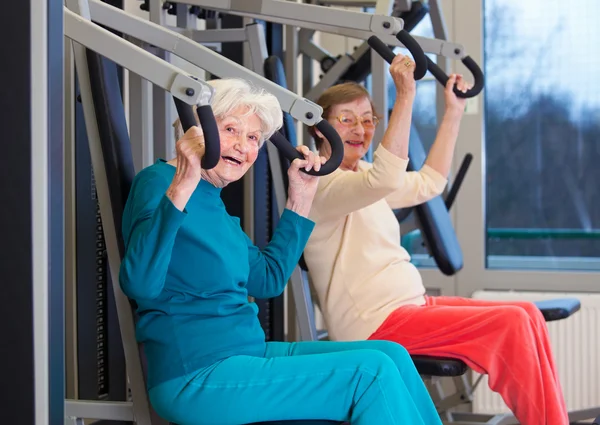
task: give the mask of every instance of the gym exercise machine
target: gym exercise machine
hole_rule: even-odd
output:
[[[298,31],[298,51],[306,57],[318,62],[323,73],[316,85],[310,84],[311,88],[306,90],[304,94],[308,99],[316,99],[326,89],[339,81],[353,81],[362,82],[371,71],[371,50],[365,41],[355,48],[352,53],[348,53],[335,57],[320,46],[316,45],[312,40],[315,31],[303,28]],[[414,1],[407,11],[401,3],[380,0],[374,5],[376,13],[388,14],[387,10],[392,9],[390,15],[402,20],[404,30],[410,33],[428,12],[429,8],[419,1]]]
[[[212,168],[220,158],[218,144],[208,142],[219,138],[210,106],[213,94],[211,86],[91,22],[90,4],[85,0],[68,0],[64,10],[64,33],[72,42],[87,130],[106,243],[112,282],[118,282],[118,273],[123,247],[119,229],[122,211],[132,179],[135,174],[124,113],[115,66],[111,66],[110,60],[135,73],[167,91],[173,96],[184,127],[189,128],[194,121],[189,105],[199,105],[197,110],[204,131],[207,136],[207,152],[203,161],[204,168]],[[151,410],[147,399],[143,367],[143,351],[136,345],[134,333],[134,317],[128,300],[118,286],[113,285],[131,392],[131,402],[112,402],[67,400],[65,404],[66,417],[75,424],[82,424],[84,419],[94,419],[134,421],[138,424],[157,424],[162,422]],[[331,142],[334,156],[318,174],[327,174],[336,169],[343,155],[343,146],[339,137],[327,121],[322,119],[320,107],[251,74],[251,72],[228,61],[207,49],[224,69],[217,70],[220,76],[240,76],[271,89],[277,96],[284,109],[306,124],[319,127]],[[129,25],[128,33],[148,32],[140,39],[157,41],[169,31],[141,19],[137,20],[118,9],[107,6],[104,17],[113,13],[112,25],[125,22]],[[270,140],[291,161],[300,154],[283,138],[276,136]],[[193,43],[190,39],[174,37],[184,43],[172,45],[184,50],[185,42]],[[94,13],[94,21],[102,21],[101,13]],[[203,49],[192,49],[193,44],[187,44],[194,54]]]
[[[184,12],[178,9],[176,13],[190,13],[186,11],[188,6],[215,13],[224,13],[251,19],[286,25],[286,42],[285,67],[287,71],[287,85],[291,91],[296,92],[296,61],[299,54],[299,31],[305,30],[301,37],[307,38],[309,31],[317,31],[365,40],[374,35],[381,39],[387,46],[404,47],[407,33],[403,28],[403,20],[389,16],[394,2],[381,0],[377,2],[379,10],[373,14],[343,10],[312,4],[305,4],[282,0],[231,0],[227,1],[213,0],[179,0],[166,2],[162,0],[145,0],[144,8],[150,11],[150,20],[161,25],[165,25],[167,13],[165,4],[184,6]],[[450,59],[461,59],[464,55],[464,47],[456,43],[423,37],[413,37],[423,52],[441,55]],[[387,87],[384,78],[374,78],[373,97],[376,106],[387,106]],[[385,77],[387,70],[385,63],[375,54],[371,65],[374,75]],[[416,79],[422,78],[426,71],[425,56],[418,54],[415,58],[419,72]],[[334,65],[336,73],[351,64],[349,58],[345,58]],[[162,106],[162,98],[158,104],[155,99],[155,114],[162,120],[163,112],[167,110]],[[385,127],[387,120],[384,115],[381,127]],[[333,83],[329,80],[322,85]],[[376,132],[376,140],[381,137]],[[362,51],[368,50],[365,44]]]
[[[468,366],[460,360],[449,358],[438,358],[427,356],[412,356],[417,369],[424,379],[434,402],[444,422],[460,425],[514,425],[518,423],[512,414],[492,415],[452,412],[451,409],[472,401],[472,393],[481,380],[472,385],[467,376]],[[326,333],[317,331],[306,264],[302,260],[292,276],[291,285],[297,314],[301,340],[312,341],[326,338]],[[420,225],[427,243],[441,258],[454,259],[454,253],[446,251],[456,248],[448,242],[449,235],[454,234],[451,222],[447,218],[447,211],[441,200],[443,209],[432,207],[426,203],[415,208],[420,209]],[[535,303],[548,321],[565,319],[579,310],[580,302],[576,299],[558,299]],[[278,204],[281,212],[285,202],[287,182],[285,176],[286,165],[269,152],[271,164],[278,164],[282,167],[279,171],[272,170]],[[270,57],[266,62],[265,75],[277,83],[285,86],[285,78],[282,64],[277,57]],[[585,411],[571,412],[570,417],[571,421],[589,419],[598,414],[598,409],[590,409]],[[295,130],[290,120],[284,120],[283,134],[291,141],[295,140]],[[446,394],[440,382],[443,377],[452,379],[456,389],[453,394]],[[410,162],[418,162],[424,153],[412,148],[409,154]],[[450,262],[449,267],[456,266]]]

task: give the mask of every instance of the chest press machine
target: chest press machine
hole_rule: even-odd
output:
[[[134,175],[128,138],[115,71],[99,54],[111,59],[166,90],[175,97],[179,112],[185,114],[183,104],[209,106],[211,95],[210,86],[192,78],[182,71],[133,46],[125,46],[123,40],[92,27],[86,1],[73,0],[67,5],[81,17],[65,8],[65,35],[78,43],[73,43],[80,82],[94,170],[97,180],[101,211],[114,283],[120,260],[118,226],[128,187]],[[143,20],[139,20],[96,0],[90,0],[89,6],[95,21],[132,35],[178,55],[219,76],[242,77],[266,88],[278,97],[286,113],[308,125],[319,123],[322,111],[316,105],[289,92],[277,84],[272,84],[186,38]],[[163,422],[153,414],[149,406],[145,390],[142,363],[133,332],[134,319],[127,298],[115,287],[122,336],[126,355],[127,367],[132,394],[132,402],[116,403],[66,401],[66,415],[76,424],[84,423],[81,418],[123,420],[129,420],[139,424],[157,424]],[[306,308],[305,315],[300,307],[298,311],[301,335],[312,335],[301,339],[317,339],[314,329],[314,317],[309,314],[312,307],[308,286],[299,274],[295,273],[292,279],[292,289],[297,308],[303,304]],[[448,359],[414,358],[423,375],[432,376],[463,375],[467,367],[454,360]],[[274,180],[282,182],[286,171],[277,172],[277,160],[286,149],[283,145],[287,141],[274,137],[282,142],[280,152],[268,146]],[[273,79],[284,74],[280,61],[270,57],[265,66],[265,72]],[[553,319],[550,313],[564,315],[565,308],[546,309],[548,319]],[[277,198],[278,205],[284,205],[285,193],[280,191]],[[292,137],[291,120],[286,119],[286,132]],[[135,59],[148,66],[135,66]],[[294,157],[288,148],[289,160]],[[182,115],[182,120],[187,128],[186,120]],[[480,422],[485,423],[510,423],[506,422]]]
[[[417,368],[426,381],[439,412],[446,423],[470,425],[500,425],[517,424],[513,414],[493,415],[451,412],[453,408],[472,401],[473,391],[480,381],[472,385],[466,376],[467,366],[460,360],[448,358],[435,358],[427,356],[413,356]],[[455,275],[462,267],[462,254],[448,211],[454,200],[472,157],[467,157],[445,202],[439,197],[415,208],[419,224],[426,244],[441,270],[448,275]],[[302,260],[301,267],[296,269],[291,278],[291,285],[299,327],[301,340],[316,340],[321,339],[315,325],[313,305],[306,267]],[[567,318],[579,310],[580,302],[576,299],[557,299],[536,303],[548,322]],[[286,194],[286,163],[269,150],[269,155],[279,211],[282,212]],[[473,74],[475,82],[473,88],[466,93],[456,93],[462,97],[474,97],[483,89],[484,79],[481,70],[469,56],[463,55],[461,60]],[[286,86],[286,78],[282,62],[276,57],[269,57],[265,63],[265,76],[282,86]],[[369,36],[368,43],[378,55],[389,63],[395,55],[388,46],[390,39],[386,37],[387,43],[375,36]],[[410,169],[415,170],[421,167],[425,159],[425,153],[421,144],[411,144],[411,161]],[[447,77],[441,68],[427,58],[427,68],[442,85],[446,83]],[[293,121],[286,116],[282,132],[291,142],[296,139]],[[570,416],[571,420],[589,419],[598,414],[597,408],[585,411],[571,412]],[[451,377],[457,390],[451,394],[446,394],[440,383],[440,377]],[[257,15],[257,9],[252,9],[252,13],[243,15],[287,24],[282,17],[265,16],[264,9],[260,9],[263,14]],[[195,5],[199,2],[206,3],[206,0],[195,0]],[[281,167],[278,172],[277,163]]]
[[[320,107],[288,91],[180,35],[95,0],[68,0],[64,10],[64,35],[71,39],[75,60],[95,177],[112,282],[118,282],[118,273],[123,251],[123,242],[120,233],[121,216],[135,172],[117,75],[116,63],[167,91],[173,97],[184,127],[189,128],[194,122],[190,105],[199,105],[197,111],[207,138],[207,153],[202,164],[207,168],[214,166],[220,157],[218,133],[210,105],[214,93],[211,86],[91,22],[92,12],[94,20],[166,48],[204,68],[210,63],[211,72],[222,77],[241,77],[265,88],[276,95],[285,111],[308,125],[316,125],[328,137],[335,155],[318,174],[328,174],[338,167],[343,155],[343,146],[336,132],[321,116],[322,111]],[[81,425],[84,419],[131,421],[140,425],[165,424],[150,408],[145,388],[143,348],[137,345],[134,332],[135,317],[129,301],[117,284],[114,288],[120,330],[124,349],[131,395],[131,402],[114,402],[65,400],[65,415],[68,422]],[[270,140],[289,161],[300,155],[287,141],[277,134]],[[288,424],[319,424],[330,422],[312,421],[295,421]]]
[[[479,379],[473,386],[466,374],[468,370],[467,365],[460,360],[451,358],[439,358],[427,356],[412,356],[415,366],[424,379],[440,415],[445,423],[460,425],[514,425],[518,424],[512,414],[496,415],[452,412],[452,409],[472,401],[473,391],[480,381]],[[439,202],[431,204],[430,202],[416,207],[423,236],[427,244],[437,261],[445,262],[450,274],[457,273],[462,267],[462,255],[447,210],[441,198],[436,198]],[[326,333],[317,331],[308,275],[308,268],[302,260],[299,267],[295,270],[290,282],[293,293],[301,340],[317,340],[326,338]],[[580,304],[578,299],[558,299],[536,303],[547,321],[566,319],[580,309]],[[269,160],[281,166],[280,172],[274,175],[274,182],[279,209],[281,213],[285,200],[287,183],[285,177],[286,165],[269,152]],[[285,75],[282,63],[277,57],[269,57],[265,64],[265,76],[285,87]],[[598,414],[598,408],[584,411],[572,412],[569,417],[574,421],[592,418]],[[284,120],[284,126],[281,131],[292,143],[296,137],[292,120]],[[442,386],[441,378],[452,378],[456,392],[448,394]],[[413,149],[411,160],[424,159],[425,153]]]
[[[418,71],[415,78],[420,79],[425,75],[427,68],[426,56],[419,52],[429,53],[455,60],[466,57],[464,46],[446,40],[416,36],[411,38],[404,28],[404,20],[389,15],[395,2],[390,0],[377,0],[375,14],[337,9],[320,4],[333,4],[329,0],[312,5],[285,0],[168,0],[144,0],[144,9],[149,11],[151,20],[162,25],[166,25],[165,4],[183,6],[177,9],[178,18],[182,13],[190,18],[188,7],[216,13],[222,13],[279,24],[286,25],[286,39],[285,68],[287,72],[287,85],[291,91],[295,91],[297,60],[298,55],[303,52],[319,60],[325,60],[333,64],[314,88],[312,82],[305,81],[305,86],[313,87],[305,91],[304,96],[312,101],[325,89],[334,83],[360,59],[364,62],[369,51],[368,38],[375,36],[388,46],[399,47],[406,47],[405,42],[416,41],[415,45],[420,50],[413,55]],[[315,31],[331,34],[345,36],[364,41],[360,47],[352,54],[344,55],[335,61],[329,61],[327,53],[310,40]],[[373,100],[378,109],[382,111],[387,110],[387,86],[385,80],[387,73],[385,61],[377,55],[371,55],[371,71],[373,75]],[[381,124],[376,130],[375,139],[380,140],[388,118],[384,115]],[[410,10],[410,3],[406,0],[402,0],[397,10]],[[374,1],[368,2],[349,1],[347,5],[372,5]],[[163,105],[156,103],[162,119]],[[190,22],[185,19],[178,19],[178,25]],[[198,30],[188,30],[184,32],[189,36]],[[333,1],[341,5],[347,4]],[[308,133],[304,133],[305,140]]]

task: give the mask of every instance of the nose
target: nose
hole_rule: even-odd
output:
[[[354,133],[361,136],[365,134],[365,129],[363,126],[362,122],[359,121],[352,129]]]
[[[244,154],[248,152],[250,148],[250,143],[244,135],[239,135],[241,136],[236,137],[236,142],[234,146],[235,150],[239,152]]]

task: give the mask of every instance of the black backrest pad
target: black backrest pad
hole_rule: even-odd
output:
[[[415,211],[422,237],[430,253],[434,258],[439,269],[446,275],[453,275],[463,267],[463,260],[462,251],[452,224],[450,216],[444,201],[440,195],[433,199],[416,207]],[[409,151],[409,171],[419,170],[425,162],[426,154],[423,145],[415,127],[411,128]]]
[[[91,88],[106,172],[108,181],[108,185],[121,258],[124,254],[124,247],[121,224],[124,209],[135,174],[135,171],[126,119],[116,64],[88,49],[87,56],[90,73]]]
[[[135,171],[126,119],[118,77],[117,64],[88,49],[87,55],[93,99],[106,172],[114,222],[115,223],[121,259],[124,255],[124,247],[121,223],[125,205],[135,176]],[[142,344],[138,344],[144,376],[147,376],[147,364]],[[136,306],[134,300],[129,300],[134,311],[134,320],[139,319],[135,313]],[[118,285],[117,281],[112,285]]]

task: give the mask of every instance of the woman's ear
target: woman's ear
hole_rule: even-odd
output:
[[[315,131],[314,129],[316,135],[320,138],[326,140],[325,136],[317,129],[315,127]]]

